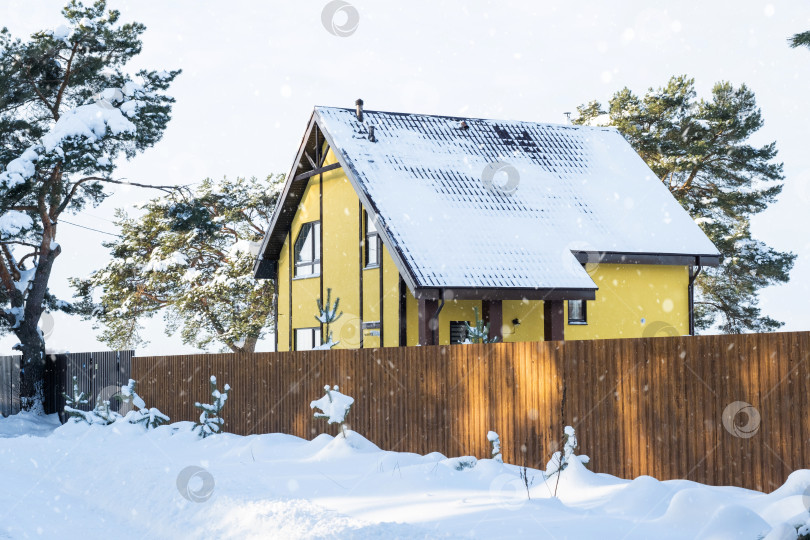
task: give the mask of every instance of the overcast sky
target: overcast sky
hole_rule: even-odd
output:
[[[289,2],[198,0],[111,0],[108,5],[122,11],[122,20],[145,23],[144,50],[131,67],[184,70],[171,89],[178,102],[163,141],[130,162],[122,162],[116,174],[136,182],[189,184],[208,176],[259,176],[288,171],[313,105],[351,106],[361,96],[369,109],[562,123],[564,112],[592,99],[605,100],[624,85],[638,93],[665,83],[674,73],[694,76],[699,95],[707,96],[714,82],[721,80],[747,84],[756,94],[766,124],[753,141],[761,145],[774,139],[785,167],[786,185],[780,201],[754,220],[753,234],[773,247],[799,253],[790,284],[765,290],[762,303],[765,313],[786,322],[786,330],[810,330],[810,128],[810,50],[788,48],[787,37],[810,28],[810,3],[802,1],[769,2],[755,1],[711,2],[591,1],[464,2],[351,0],[359,18],[356,31],[344,38],[331,34],[321,22],[326,0]],[[103,234],[65,225],[58,231],[63,253],[57,260],[51,283],[53,292],[70,298],[67,277],[84,276],[108,262]],[[0,5],[0,24],[19,37],[60,24],[61,0],[4,0]],[[57,314],[48,346],[74,351],[103,350],[90,324]],[[154,196],[144,190],[120,188],[102,206],[66,219],[91,228],[114,232],[112,212]],[[149,325],[152,344],[137,352],[161,354],[191,351],[176,339],[163,337],[161,321]],[[0,338],[0,351],[6,351],[16,340]],[[346,13],[337,13],[336,25],[344,25]]]

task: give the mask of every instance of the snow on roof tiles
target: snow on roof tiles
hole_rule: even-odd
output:
[[[364,122],[359,122],[353,109],[316,107],[315,113],[334,150],[376,207],[377,218],[413,273],[419,287],[536,288],[597,288],[572,251],[702,255],[719,255],[714,246],[616,129],[465,118],[467,129],[460,128],[460,118],[370,111],[364,111]],[[495,163],[510,165],[515,168],[505,187],[518,186],[513,194],[505,194],[496,175],[494,188],[488,188],[482,179],[485,169]],[[368,126],[374,126],[375,143],[368,140]]]

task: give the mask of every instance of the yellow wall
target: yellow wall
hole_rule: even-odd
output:
[[[289,241],[296,238],[303,223],[320,219],[323,230],[323,255],[321,276],[292,279],[292,316],[293,328],[316,327],[317,299],[331,287],[333,300],[339,296],[342,316],[331,328],[338,348],[358,348],[361,343],[366,347],[380,347],[379,330],[361,332],[361,322],[379,321],[382,317],[384,346],[399,346],[399,273],[385,245],[382,252],[382,303],[380,293],[380,268],[363,269],[362,311],[360,294],[361,228],[361,210],[359,200],[342,170],[338,169],[323,174],[323,218],[319,216],[321,180],[317,176],[310,179],[279,260],[278,307],[278,350],[289,350]],[[688,268],[678,266],[588,264],[586,269],[599,288],[595,300],[587,303],[587,325],[568,325],[566,312],[565,338],[572,339],[638,337],[657,329],[659,334],[688,334]],[[503,341],[535,341],[543,339],[543,304],[539,301],[508,300],[503,302]],[[449,343],[450,321],[474,321],[473,307],[481,308],[481,301],[446,301],[439,318],[439,339],[441,344]],[[406,290],[407,345],[412,346],[418,343],[417,300]],[[335,163],[336,159],[330,149],[325,164]],[[521,323],[514,326],[513,319],[518,319]]]

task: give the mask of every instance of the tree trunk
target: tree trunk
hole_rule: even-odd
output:
[[[44,339],[38,327],[39,320],[44,309],[44,302],[48,287],[48,283],[55,258],[60,254],[61,249],[58,245],[52,250],[50,240],[44,240],[41,246],[41,253],[45,253],[38,262],[34,276],[28,287],[28,293],[25,299],[24,314],[23,318],[14,332],[20,343],[17,347],[23,354],[20,368],[20,396],[22,409],[44,414],[44,380],[46,360]]]
[[[21,409],[44,414],[44,380],[46,359],[45,354],[45,343],[38,328],[38,316],[36,320],[27,318],[20,322],[20,328],[15,329],[15,334],[21,343],[16,347],[21,350],[22,354],[20,369],[20,387]]]

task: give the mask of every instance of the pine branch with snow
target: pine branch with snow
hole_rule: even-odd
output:
[[[317,349],[330,349],[339,342],[333,342],[332,332],[329,326],[343,316],[343,312],[337,313],[339,305],[340,298],[336,297],[334,305],[331,305],[331,288],[327,288],[327,298],[325,304],[317,297],[316,302],[319,314],[315,317],[320,323],[325,325],[325,332],[322,341],[322,346]]]
[[[169,417],[156,408],[147,408],[143,399],[135,392],[136,380],[129,379],[128,384],[121,389],[121,402],[133,405],[134,409],[128,412],[123,418],[130,423],[143,426],[146,430],[156,428],[170,421]]]
[[[78,381],[76,376],[73,376],[73,394],[69,396],[65,393],[62,394],[65,399],[65,403],[64,410],[67,414],[69,422],[77,423],[78,422],[84,422],[91,423],[86,416],[89,412],[81,409],[79,407],[89,404],[89,399],[87,394],[79,390]]]
[[[224,407],[227,400],[230,389],[229,385],[225,384],[222,392],[218,390],[216,377],[212,375],[210,381],[211,396],[214,398],[212,404],[206,404],[195,402],[194,406],[202,411],[198,420],[193,427],[191,431],[198,431],[199,436],[202,438],[221,433],[224,420],[221,415],[221,412]]]
[[[326,419],[328,424],[341,423],[341,430],[345,439],[347,432],[347,426],[345,420],[354,402],[353,398],[341,393],[338,386],[331,387],[328,385],[324,385],[325,395],[321,398],[310,403],[310,409],[319,409],[321,412],[315,412],[314,417]]]

